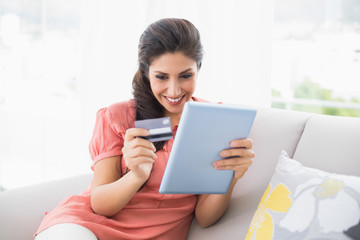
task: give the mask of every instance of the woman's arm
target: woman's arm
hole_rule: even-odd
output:
[[[244,139],[242,140],[235,140],[231,142],[232,149],[228,149],[221,152],[221,157],[233,157],[230,159],[223,159],[215,162],[214,165],[217,169],[223,169],[234,170],[234,177],[229,189],[226,194],[217,194],[199,195],[198,200],[195,211],[195,215],[198,222],[200,226],[204,228],[210,226],[215,223],[221,218],[228,208],[232,193],[237,180],[241,178],[245,173],[252,163],[254,157],[254,153],[252,150],[252,146],[253,144],[251,139]]]
[[[104,159],[95,164],[94,169],[94,175],[93,186],[91,196],[91,205],[94,212],[100,215],[109,217],[115,214],[121,210],[138,190],[142,186],[143,182],[136,178],[132,172],[129,172],[121,178],[119,172],[115,170],[120,167],[116,166],[120,161],[120,156]]]
[[[104,159],[96,163],[94,167],[94,175],[91,196],[91,206],[94,212],[100,215],[109,217],[119,212],[128,202],[139,189],[146,181],[150,174],[154,160],[156,159],[155,148],[151,142],[134,136],[145,136],[149,133],[143,131],[145,129],[129,129],[126,133],[124,141],[123,156],[127,166],[131,170],[121,177],[120,156],[117,156]]]
[[[199,195],[198,200],[195,211],[195,215],[198,222],[200,226],[204,228],[212,225],[218,221],[223,215],[226,211],[229,205],[230,200],[232,193],[234,187],[237,179],[233,179],[229,191],[225,194],[207,194]]]

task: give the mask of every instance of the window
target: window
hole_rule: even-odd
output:
[[[80,35],[80,0],[1,0],[0,5],[0,146],[0,184],[6,188],[11,188],[34,183],[63,176],[64,169],[81,168],[77,163],[70,168],[69,164],[64,164],[64,159],[71,157],[81,162],[81,150],[77,148],[81,133],[81,114],[79,101]]]
[[[176,17],[189,19],[200,31],[205,51],[204,59],[199,76],[195,96],[212,101],[258,106],[270,106],[270,77],[272,6],[272,1],[264,0],[257,1],[219,0],[209,1],[205,4],[203,0],[134,0],[130,1],[60,0],[1,0],[0,5],[0,186],[9,189],[90,172],[91,161],[88,150],[88,144],[92,134],[97,110],[119,101],[124,101],[132,98],[131,81],[137,69],[137,48],[140,35],[149,24],[161,18]]]
[[[272,59],[272,107],[283,108],[333,115],[354,116],[360,117],[360,2],[356,0],[275,0],[273,46]]]

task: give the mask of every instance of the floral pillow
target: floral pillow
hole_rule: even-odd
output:
[[[263,240],[274,239],[278,240],[299,239],[324,239],[328,240],[353,239],[360,239],[360,177],[328,173],[323,171],[311,168],[305,167],[295,160],[289,158],[285,150],[280,155],[277,167],[253,217],[252,221],[245,239],[248,240]]]

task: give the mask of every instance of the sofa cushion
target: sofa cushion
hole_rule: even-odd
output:
[[[296,159],[306,166],[321,169],[326,171],[344,174],[348,174],[360,176],[360,118],[341,117],[337,116],[314,115],[307,122],[302,136],[297,147],[294,157]]]
[[[288,157],[287,153],[283,151],[280,156],[276,169],[253,217],[246,239],[259,239],[263,240],[272,239],[347,239],[348,236],[354,239],[359,239],[360,235],[355,236],[358,232],[359,228],[360,212],[360,178],[355,176],[334,174],[312,168],[305,167],[299,162]]]

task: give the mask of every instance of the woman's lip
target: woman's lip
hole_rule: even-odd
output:
[[[184,95],[183,95],[179,101],[173,102],[168,99],[168,97],[164,96],[165,99],[168,104],[173,105],[177,105],[181,104],[186,94]],[[170,98],[173,99],[178,99],[176,98]]]

